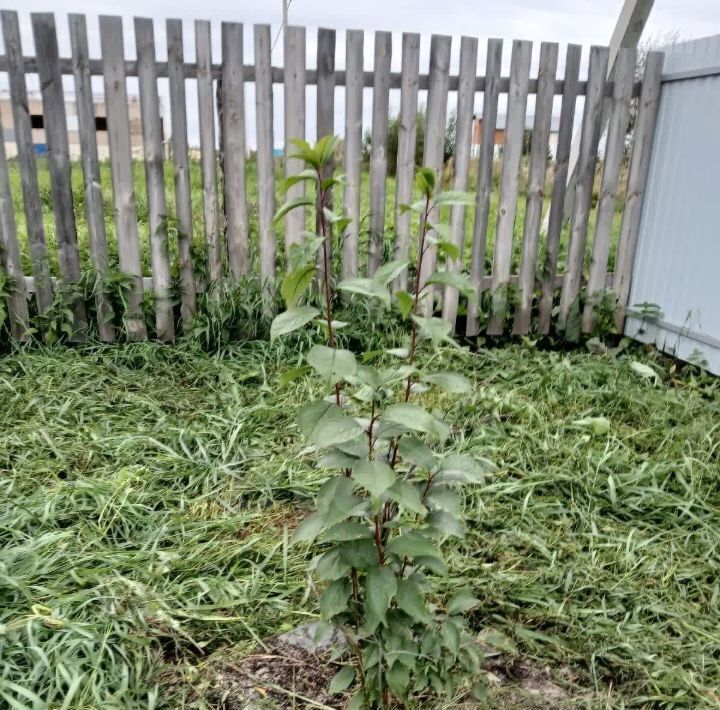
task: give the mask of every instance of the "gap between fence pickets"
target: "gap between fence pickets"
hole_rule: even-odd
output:
[[[185,79],[196,79],[198,64],[191,62],[183,62],[182,68]],[[126,77],[138,77],[138,62],[134,60],[124,60],[124,68]],[[25,74],[37,74],[37,59],[27,55],[23,60]],[[402,72],[391,72],[389,76],[389,89],[402,89]],[[284,67],[271,67],[272,84],[283,84],[285,71]],[[102,61],[98,59],[90,59],[89,68],[91,76],[103,76]],[[252,83],[255,81],[255,66],[251,64],[243,64],[243,81]],[[60,58],[60,72],[67,76],[73,75],[72,58]],[[169,78],[168,62],[158,61],[156,65],[157,78]],[[305,75],[305,85],[317,85],[318,73],[316,69],[307,69]],[[337,69],[334,73],[334,86],[346,86],[346,71]],[[363,71],[363,88],[373,88],[374,71]],[[418,89],[422,91],[429,89],[429,74],[420,74],[418,78]],[[221,77],[222,65],[213,63],[210,67],[210,77],[215,80]],[[448,91],[458,91],[459,75],[449,75]],[[499,93],[508,93],[510,77],[501,77],[499,81]],[[562,78],[554,82],[554,95],[562,95],[566,84]],[[475,91],[484,91],[486,76],[478,76],[475,81]],[[577,87],[578,96],[585,96],[587,87],[587,81],[579,81]],[[538,79],[529,80],[528,91],[531,95],[537,93]],[[7,57],[3,53],[0,57],[0,72],[8,71]],[[605,89],[605,97],[612,97],[614,81],[607,81]],[[633,84],[633,97],[639,97],[642,83],[638,81]]]

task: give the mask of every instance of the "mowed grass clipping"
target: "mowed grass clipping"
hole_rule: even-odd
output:
[[[318,609],[306,577],[310,552],[287,541],[322,478],[295,427],[295,407],[319,392],[310,379],[280,387],[276,376],[297,361],[297,347],[254,342],[209,355],[189,345],[166,347],[150,343],[102,348],[29,350],[0,359],[0,708],[130,708],[199,706],[208,689],[207,670],[215,659],[246,652],[261,639],[313,619]],[[453,447],[493,459],[501,470],[465,499],[470,528],[463,544],[445,547],[456,575],[441,582],[448,591],[468,581],[482,603],[470,620],[478,631],[489,626],[513,640],[517,654],[554,667],[569,663],[586,678],[587,704],[600,707],[712,707],[720,704],[720,387],[716,380],[653,358],[637,347],[606,354],[542,352],[526,344],[472,353],[450,349],[427,355],[437,368],[459,368],[475,382],[473,394],[463,401],[430,399],[429,406],[452,407]]]

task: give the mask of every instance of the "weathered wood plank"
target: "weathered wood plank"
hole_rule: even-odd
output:
[[[560,330],[566,330],[571,309],[575,306],[579,295],[583,272],[583,268],[594,177],[600,133],[602,108],[608,61],[608,49],[601,47],[592,47],[590,53],[588,92],[583,110],[582,127],[577,175],[574,187],[573,209],[570,226],[570,240],[566,262],[567,266],[560,299],[558,326]]]
[[[487,237],[490,214],[490,201],[493,185],[494,144],[500,88],[500,78],[503,40],[494,38],[488,40],[486,67],[486,77],[484,94],[476,190],[475,217],[474,221],[470,276],[472,283],[476,286],[478,293],[477,301],[469,301],[465,335],[474,336],[479,334],[479,318],[480,298],[483,290],[482,283],[485,269]]]
[[[83,174],[84,198],[89,240],[91,261],[95,272],[95,301],[99,335],[101,340],[108,342],[115,341],[115,329],[113,323],[113,309],[106,290],[108,271],[108,253],[104,214],[104,208],[96,136],[94,103],[89,65],[89,57],[86,22],[84,14],[70,14],[69,24],[73,66],[76,105],[78,120],[78,135],[81,148],[81,159]]]
[[[346,34],[346,65],[345,118],[344,170],[346,179],[343,198],[344,214],[350,220],[344,234],[342,253],[342,275],[344,279],[358,276],[360,208],[360,195],[362,156],[362,115],[363,93],[363,49],[364,33],[358,30],[348,30]]]
[[[260,273],[264,311],[267,316],[272,316],[274,304],[276,266],[276,238],[273,226],[273,219],[275,208],[275,183],[273,145],[273,98],[271,68],[271,29],[269,25],[255,25],[254,30],[256,123],[257,137],[258,203]]]
[[[243,58],[243,24],[223,22],[221,27],[222,45],[222,67],[221,78],[222,122],[224,174],[224,200],[226,224],[226,240],[230,275],[235,282],[250,273],[248,213],[246,179],[246,151]]]
[[[436,191],[441,191],[441,180],[444,161],[444,141],[447,117],[447,102],[449,83],[449,71],[452,37],[433,34],[431,41],[429,76],[424,147],[423,152],[423,166],[431,168],[436,175]],[[436,246],[432,243],[427,246],[424,254],[419,275],[419,284],[421,288],[435,270],[437,255]],[[434,289],[430,289],[421,304],[421,312],[428,317],[434,309]],[[431,223],[438,220],[437,209],[432,209],[428,217]],[[432,230],[428,236],[437,237]]]
[[[33,274],[37,284],[35,293],[38,312],[43,315],[53,304],[53,296],[37,174],[28,104],[28,99],[18,17],[17,12],[4,10],[0,14],[7,61],[7,66],[12,110],[25,215]]]
[[[550,328],[557,269],[557,265],[563,219],[568,169],[578,91],[581,49],[579,45],[570,44],[567,49],[565,66],[564,83],[553,177],[552,195],[547,226],[545,262],[543,270],[539,310],[538,329],[539,333],[548,333]]]
[[[174,169],[175,209],[178,230],[178,264],[182,331],[188,334],[197,309],[194,273],[191,250],[193,233],[190,168],[188,158],[187,110],[183,66],[184,58],[182,20],[168,19],[166,25],[172,141],[172,149]]]
[[[81,296],[76,292],[81,276],[74,212],[65,102],[54,17],[52,13],[32,13],[31,18],[38,65],[38,75],[42,96],[45,138],[48,149],[48,166],[50,174],[55,233],[61,277],[73,316],[72,332],[69,336],[70,342],[81,342],[86,338],[87,322],[86,310]]]
[[[144,160],[147,190],[149,221],[149,236],[155,305],[155,318],[157,338],[162,341],[173,340],[174,334],[173,304],[170,291],[172,284],[168,243],[166,196],[165,192],[163,138],[155,63],[155,49],[153,21],[147,18],[135,18],[134,23],[138,69]]]
[[[99,20],[102,57],[104,69],[104,83],[111,170],[113,187],[119,268],[129,279],[126,308],[123,318],[129,340],[141,340],[148,337],[142,308],[143,292],[138,230],[133,179],[126,79],[124,69],[124,54],[122,18],[114,16],[101,16]]]
[[[215,107],[213,93],[213,78],[211,72],[212,55],[211,44],[211,27],[209,21],[195,20],[195,29],[197,72],[197,85],[199,116],[201,156],[201,167],[203,190],[203,214],[209,278],[214,283],[221,282],[223,275],[221,242],[219,232],[219,215],[217,185],[217,167],[215,125]]]
[[[663,52],[650,52],[647,57],[633,139],[632,151],[628,176],[625,205],[621,225],[613,284],[613,289],[617,298],[615,320],[618,331],[622,332],[629,296],[644,194],[650,162],[651,152],[660,98],[661,80],[664,57]]]
[[[531,42],[515,40],[512,48],[508,106],[499,197],[497,225],[493,260],[492,311],[487,331],[491,335],[502,335],[507,306],[507,290],[511,269],[520,174],[532,44]]]
[[[396,169],[395,234],[395,259],[407,260],[409,256],[411,221],[411,212],[401,207],[412,202],[416,155],[419,69],[420,35],[415,33],[404,33],[402,40],[402,79],[398,139],[398,149]],[[408,272],[405,268],[395,283],[395,288],[404,290],[408,289]]]
[[[318,32],[317,45],[317,81],[316,104],[316,140],[334,133],[335,54],[336,44],[336,35],[335,30],[320,28]],[[326,192],[324,203],[320,204],[318,195],[318,208],[326,208],[332,210],[333,204],[333,193],[331,189]],[[332,226],[328,226],[326,244],[328,259],[332,258],[333,246]],[[330,177],[335,169],[331,158],[329,163],[324,166],[322,173],[323,179]],[[321,248],[318,252],[318,264],[320,277],[323,278],[324,270],[324,257],[323,252]],[[316,209],[316,233],[321,234],[320,209]]]
[[[305,96],[306,74],[306,35],[304,27],[285,27],[284,32],[284,57],[285,69],[284,102],[285,156],[285,176],[289,177],[300,173],[305,167],[302,160],[290,157],[295,151],[292,139],[305,139]],[[286,268],[290,269],[290,246],[302,242],[302,232],[305,228],[305,208],[299,207],[288,213],[285,219]],[[300,181],[287,190],[286,197],[288,201],[305,196],[305,181]]]
[[[454,164],[453,190],[463,191],[467,189],[472,133],[474,101],[475,92],[474,88],[477,69],[478,39],[463,36],[461,39],[459,81],[456,116],[456,128]],[[462,271],[462,257],[465,239],[465,222],[466,210],[464,205],[454,205],[451,214],[451,230],[452,240],[460,254],[459,259],[448,259],[446,269],[453,271]],[[442,317],[455,328],[458,305],[458,290],[448,286],[444,289]]]
[[[367,274],[371,277],[383,262],[384,255],[385,213],[387,169],[387,158],[389,95],[389,83],[392,52],[392,36],[390,32],[375,32],[374,75],[370,163],[370,205]]]
[[[8,279],[11,290],[6,299],[10,323],[11,336],[18,341],[24,341],[28,339],[29,316],[24,276],[22,266],[22,258],[17,237],[17,227],[15,219],[4,140],[0,140],[0,267]]]
[[[622,161],[625,153],[625,143],[629,117],[632,87],[634,76],[636,57],[636,50],[632,48],[620,48],[617,60],[613,96],[611,103],[604,157],[599,200],[598,203],[591,259],[582,324],[584,333],[590,332],[596,321],[596,307],[599,299],[605,291],[605,278],[607,270],[613,221],[617,199]]]
[[[558,45],[554,43],[542,43],[541,47],[538,80],[538,93],[536,99],[529,167],[525,217],[523,232],[521,258],[519,273],[519,300],[514,317],[513,334],[526,334],[529,329],[534,291],[539,242],[539,237],[545,193],[545,185],[548,161],[547,157],[552,115],[553,93],[558,57]]]

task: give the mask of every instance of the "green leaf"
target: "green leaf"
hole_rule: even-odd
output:
[[[392,260],[379,267],[373,276],[373,280],[379,283],[383,286],[386,286],[396,279],[408,266],[408,260]]]
[[[306,357],[308,363],[319,375],[326,384],[333,385],[354,375],[356,371],[357,366],[354,354],[348,350],[333,348],[322,345],[314,345]]]
[[[453,595],[447,604],[446,611],[448,615],[463,614],[468,611],[477,606],[479,602],[469,591],[464,590]]]
[[[372,495],[373,497],[378,498],[395,482],[395,474],[391,467],[385,462],[376,459],[371,461],[363,461],[356,466],[352,474],[355,481]]]
[[[473,390],[470,381],[464,376],[458,373],[450,372],[441,372],[439,373],[433,373],[421,376],[422,381],[438,386],[450,393],[457,394],[468,394]]]
[[[358,458],[337,449],[333,449],[318,460],[317,464],[318,468],[351,468],[358,463]]]
[[[338,290],[380,299],[385,305],[390,306],[390,293],[386,287],[373,279],[359,277],[344,280],[337,285]]]
[[[453,345],[456,345],[455,341],[450,337],[452,327],[449,322],[437,317],[426,318],[421,316],[413,315],[413,321],[418,325],[420,333],[424,338],[429,339],[435,344],[442,342],[446,342]]]
[[[299,524],[294,533],[292,540],[293,544],[314,539],[319,535],[324,525],[324,521],[319,515],[315,514],[308,517]]]
[[[298,367],[292,368],[282,373],[278,378],[278,383],[282,386],[286,385],[310,372],[311,368],[307,366],[302,366]]]
[[[317,182],[317,172],[313,169],[307,169],[303,170],[299,173],[286,177],[282,183],[284,189],[287,190],[294,185],[303,181]]]
[[[437,205],[457,205],[472,206],[474,203],[472,195],[464,191],[450,190],[441,192],[435,197],[434,202]]]
[[[340,556],[340,560],[344,563],[358,570],[366,570],[378,565],[377,549],[372,539],[359,539],[342,543],[339,547]]]
[[[461,638],[460,629],[454,620],[447,618],[441,627],[441,633],[445,646],[456,656],[460,648]]]
[[[651,380],[656,384],[660,383],[660,378],[657,372],[650,366],[638,361],[632,361],[630,364],[630,368],[638,375],[646,379]]]
[[[408,317],[412,311],[414,306],[414,301],[411,295],[407,292],[403,290],[399,290],[394,293],[398,310],[404,318]]]
[[[431,624],[433,618],[427,608],[423,594],[414,576],[408,578],[399,580],[398,582],[396,598],[398,607],[412,618],[413,620],[423,624]]]
[[[440,576],[446,576],[448,573],[448,568],[444,561],[440,558],[431,556],[419,556],[414,559],[414,565],[417,567],[424,567],[431,572]]]
[[[427,197],[431,197],[435,189],[436,179],[435,173],[433,169],[428,167],[422,167],[417,170],[415,179],[417,187],[422,194]]]
[[[285,215],[294,209],[305,206],[312,206],[316,203],[314,197],[310,196],[300,196],[290,200],[282,205],[277,211],[274,217],[274,223],[278,223]]]
[[[342,561],[340,557],[340,551],[337,549],[333,549],[317,557],[315,564],[315,570],[319,579],[324,580],[336,580],[346,576],[350,568],[349,565]]]
[[[389,567],[375,567],[367,571],[365,583],[365,599],[367,610],[367,617],[373,620],[384,624],[385,620],[385,615],[392,599],[395,595],[397,588],[397,579],[393,570]]]
[[[346,542],[368,538],[372,538],[372,532],[368,525],[353,521],[346,521],[333,526],[326,530],[321,540],[323,542]]]
[[[282,281],[280,289],[281,295],[285,302],[288,309],[294,307],[312,282],[315,275],[316,269],[315,264],[306,264],[295,269],[287,274]]]
[[[402,558],[407,557],[416,557],[421,556],[442,558],[441,552],[431,540],[418,532],[411,531],[392,538],[389,542],[387,546],[388,551]]]
[[[334,695],[340,693],[348,688],[352,683],[354,681],[356,672],[354,666],[347,665],[335,674],[330,683],[329,690],[330,695]]]
[[[343,521],[360,510],[364,504],[363,499],[353,494],[353,481],[345,476],[333,476],[325,482],[318,493],[316,500],[317,513],[322,519],[325,526],[330,526]]]
[[[461,500],[457,493],[446,486],[441,486],[433,485],[426,497],[427,506],[432,510],[442,510],[456,517],[460,514]]]
[[[418,488],[410,482],[402,480],[396,480],[388,490],[388,494],[391,499],[400,505],[412,512],[421,515],[425,515],[427,511],[423,504]]]
[[[321,616],[326,622],[347,609],[351,593],[351,586],[349,578],[345,577],[331,582],[321,595],[319,601]]]
[[[610,431],[611,421],[604,417],[588,417],[571,422],[575,426],[586,428],[591,428],[595,434],[600,435],[606,434]]]
[[[332,134],[328,134],[317,140],[315,147],[315,152],[318,158],[319,164],[321,167],[326,165],[333,157],[339,141],[338,137]]]
[[[291,308],[275,317],[271,325],[270,334],[272,340],[280,336],[294,331],[302,327],[319,315],[320,311],[313,307],[303,306],[301,307]]]
[[[406,697],[406,691],[410,681],[410,674],[408,668],[396,662],[391,668],[386,671],[386,678],[388,686],[393,695],[400,698]]]
[[[449,427],[443,422],[418,405],[411,403],[400,403],[388,407],[383,414],[381,419],[387,422],[397,423],[413,431],[425,433],[441,441],[446,440],[450,433]]]
[[[304,406],[298,411],[298,423],[301,431],[305,437],[309,439],[320,449],[331,445],[343,443],[362,435],[363,429],[354,419],[344,416],[336,404],[321,400]]]
[[[435,535],[441,537],[446,535],[461,538],[463,538],[465,534],[464,526],[461,520],[457,517],[443,510],[433,510],[427,517],[425,521],[428,527],[433,529],[439,534]]]
[[[486,459],[472,457],[468,455],[450,454],[443,459],[439,467],[438,474],[434,480],[438,483],[484,484],[485,479],[484,477],[485,473],[495,472],[497,468],[493,463]]]
[[[291,138],[290,141],[295,147],[294,152],[289,154],[289,158],[297,158],[311,165],[315,168],[320,168],[320,157],[318,151],[305,140],[297,138]]]
[[[406,436],[401,439],[399,445],[399,453],[404,460],[422,469],[429,470],[434,466],[435,460],[432,450],[423,442],[419,439],[413,436]]]
[[[427,279],[426,284],[437,284],[449,286],[455,288],[464,296],[470,299],[476,299],[476,290],[468,278],[457,272],[453,271],[443,271],[434,273]]]
[[[452,241],[441,239],[436,242],[438,252],[445,255],[448,259],[457,260],[460,256],[460,249]]]

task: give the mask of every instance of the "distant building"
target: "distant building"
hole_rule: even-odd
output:
[[[494,157],[498,157],[505,142],[505,134],[507,114],[498,114],[495,128],[494,149]],[[482,128],[482,118],[474,114],[473,119],[471,150],[471,157],[475,158],[479,157]],[[559,117],[552,115],[548,149],[551,156],[554,160],[557,149],[559,125]],[[533,127],[534,116],[528,114],[525,119],[525,131],[531,131]]]
[[[28,106],[31,120],[33,145],[37,154],[41,155],[47,152],[42,101],[40,94],[35,92],[29,94]],[[0,95],[0,126],[7,156],[12,157],[17,156],[17,149],[10,96],[3,91]],[[138,97],[128,97],[128,109],[132,158],[143,158],[143,149],[140,105]],[[107,116],[104,100],[98,96],[94,101],[96,137],[99,159],[104,160],[109,159],[109,148],[107,128]],[[77,108],[74,97],[67,97],[65,103],[68,133],[70,159],[80,159],[81,151],[79,138]],[[161,96],[161,124],[163,128],[163,140],[165,135],[162,100]]]

